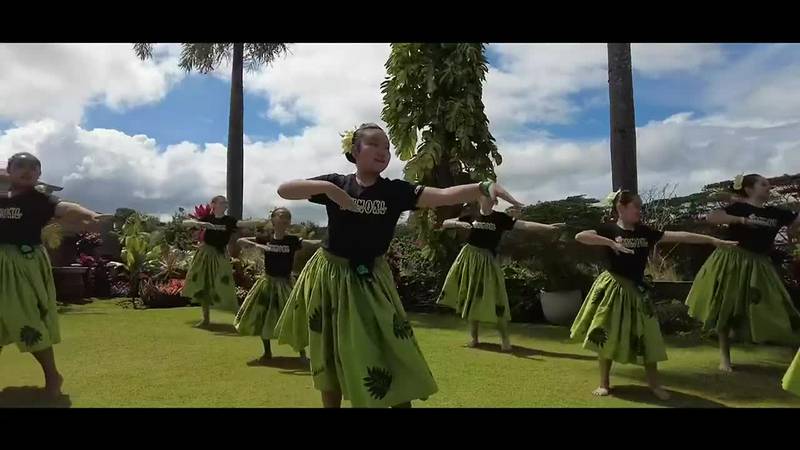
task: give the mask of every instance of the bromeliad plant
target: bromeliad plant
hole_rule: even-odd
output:
[[[201,221],[212,217],[213,211],[211,205],[207,204],[203,205],[198,205],[194,207],[194,213],[189,215],[190,218]],[[205,233],[205,229],[200,229],[197,235],[197,240],[202,242]]]

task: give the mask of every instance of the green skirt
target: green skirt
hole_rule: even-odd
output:
[[[659,324],[649,299],[643,295],[632,281],[620,276],[604,271],[595,281],[582,306],[571,328],[571,339],[583,341],[583,348],[597,352],[599,357],[620,363],[651,364],[667,360],[666,350]]]
[[[356,407],[390,407],[418,399],[425,399],[438,391],[437,385],[420,349],[401,303],[389,265],[383,257],[376,259],[371,279],[359,276],[350,266],[347,260],[333,255],[320,248],[308,262],[298,278],[277,325],[280,344],[290,344],[297,352],[308,346],[314,386],[321,391],[338,391]]]
[[[276,339],[275,327],[292,289],[290,279],[266,275],[259,278],[248,293],[234,320],[234,325],[238,333],[242,335],[259,336],[263,339]]]
[[[701,268],[695,279],[687,299],[690,316],[700,321],[704,331],[734,329],[737,337],[745,341],[763,343],[800,344],[800,314],[794,305],[769,257],[738,248],[717,248]]]
[[[232,311],[237,311],[238,307],[231,264],[226,254],[208,245],[201,245],[195,253],[186,277],[185,285],[182,291],[182,296],[190,298],[192,303],[206,305],[221,309]]]
[[[452,308],[465,320],[489,323],[508,322],[511,318],[508,298],[505,283],[504,274],[497,260],[491,251],[468,244],[463,247],[449,271],[445,280],[438,302],[439,304]]]
[[[0,347],[15,343],[21,352],[36,352],[44,350],[61,341],[56,300],[56,291],[50,261],[44,248],[40,246],[33,247],[31,252],[24,254],[17,245],[0,244]]]
[[[800,351],[798,351],[791,365],[784,376],[782,382],[783,389],[800,396]]]

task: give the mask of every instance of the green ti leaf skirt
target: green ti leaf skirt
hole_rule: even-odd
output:
[[[37,352],[46,349],[61,341],[56,298],[56,293],[51,264],[46,252],[42,246],[24,247],[13,245],[0,244],[0,347],[15,343],[21,352]]]
[[[784,389],[797,395],[800,396],[800,351],[798,351],[791,365],[785,374],[782,381],[783,390]]]
[[[231,263],[227,255],[211,246],[207,245],[201,245],[196,252],[191,263],[182,292],[182,296],[190,298],[192,303],[206,305],[216,308],[231,311],[238,311],[238,305]]]
[[[238,333],[242,335],[259,336],[263,339],[272,339],[277,338],[276,327],[277,322],[289,296],[292,288],[290,279],[265,275],[258,278],[256,282],[248,293],[234,320],[234,325]]]
[[[598,276],[586,298],[571,328],[571,339],[582,341],[584,349],[594,351],[601,358],[625,364],[651,364],[667,360],[666,349],[658,321],[649,298],[642,294],[633,281],[621,276],[605,271]]]
[[[704,331],[735,330],[737,339],[757,343],[800,344],[800,312],[795,308],[782,280],[769,257],[735,247],[716,249],[706,261],[698,273],[687,298],[690,316],[701,322]]]
[[[504,274],[496,258],[491,251],[467,244],[462,249],[449,270],[437,303],[454,309],[464,320],[488,323],[508,322],[511,318],[509,302],[505,284]]]
[[[390,407],[418,399],[425,399],[439,390],[417,342],[400,300],[389,265],[383,257],[376,259],[371,278],[358,275],[350,266],[347,260],[333,255],[320,248],[309,261],[299,276],[277,325],[280,344],[289,344],[298,352],[308,346],[313,382],[316,389],[329,392],[340,391],[345,399],[350,401],[353,407]]]

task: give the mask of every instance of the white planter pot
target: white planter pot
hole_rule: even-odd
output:
[[[576,290],[575,291],[541,292],[541,303],[544,316],[547,321],[553,324],[566,326],[571,325],[578,313],[582,304],[583,299],[580,291]]]

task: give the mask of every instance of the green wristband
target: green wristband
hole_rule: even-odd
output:
[[[479,183],[479,189],[482,195],[489,197],[491,196],[490,192],[491,186],[495,183],[492,181],[489,180]]]

